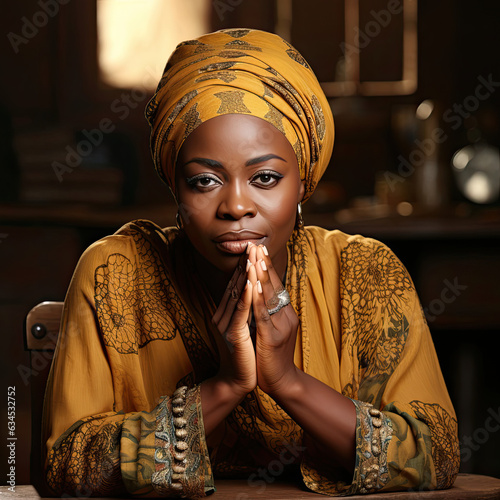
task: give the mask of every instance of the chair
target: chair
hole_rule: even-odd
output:
[[[42,463],[41,420],[45,387],[58,335],[63,306],[63,302],[42,302],[33,308],[27,315],[25,327],[26,348],[30,353],[31,370],[32,436],[30,466],[30,481],[42,496],[48,496],[49,492],[43,478]],[[354,499],[392,500],[415,499],[500,499],[500,479],[486,476],[467,474],[459,474],[454,486],[448,490],[409,493],[405,492],[383,493],[350,497]],[[259,487],[245,480],[216,480],[216,492],[213,496],[214,500],[233,500],[237,498],[242,500],[265,499],[300,500],[319,500],[321,495],[308,491],[304,491],[289,483],[280,482],[278,477],[275,482],[264,485],[259,483]]]
[[[44,447],[42,443],[42,433],[41,424],[43,409],[43,403],[46,384],[59,332],[63,306],[63,302],[42,302],[31,309],[27,316],[25,326],[25,348],[29,351],[30,361],[31,409],[31,442],[30,465],[30,481],[42,495],[49,492],[45,483],[42,466],[44,458],[42,454]]]

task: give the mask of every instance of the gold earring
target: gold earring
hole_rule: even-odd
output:
[[[304,224],[302,213],[302,209],[301,202],[299,202],[297,208],[297,225],[298,227],[302,227]]]
[[[180,231],[184,229],[184,227],[182,219],[179,210],[176,214],[175,218],[176,222],[176,226]]]

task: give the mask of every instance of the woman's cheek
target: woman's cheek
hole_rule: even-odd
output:
[[[287,226],[291,219],[295,220],[295,215],[297,208],[296,203],[287,196],[276,197],[276,199],[262,206],[262,215],[275,226],[282,227]]]

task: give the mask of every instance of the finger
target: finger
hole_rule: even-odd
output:
[[[217,325],[225,311],[228,301],[235,283],[241,271],[237,268],[237,269],[229,281],[227,285],[222,298],[212,319],[213,323]]]
[[[235,283],[243,271],[243,265],[244,259],[242,255],[239,260],[237,266],[236,266],[232,276],[227,285],[223,296],[219,305],[219,308],[221,305],[223,309],[224,308],[230,296]]]
[[[257,260],[256,256],[257,250],[258,247],[252,243],[249,243],[248,246],[248,260],[253,264],[255,264]]]
[[[252,286],[253,287],[254,287],[257,280],[256,276],[256,272],[254,267],[248,259],[247,263],[247,267],[246,269],[248,282],[249,280]],[[251,321],[252,323],[253,312],[253,308],[254,307],[250,306],[249,313],[247,319],[247,323],[250,327]]]
[[[223,313],[218,323],[218,327],[221,332],[226,330],[231,320],[232,316],[244,290],[245,284],[247,280],[245,272],[242,272],[238,277],[235,284],[231,290]]]
[[[280,278],[277,273],[274,267],[266,247],[260,244],[256,251],[256,256],[257,260],[263,260],[267,268],[268,274],[274,289],[277,292],[284,288]]]
[[[267,308],[271,308],[278,305],[278,300],[275,289],[271,281],[266,263],[263,259],[259,259],[255,267],[257,276],[257,278],[261,285],[264,301]]]
[[[255,286],[257,281],[257,275],[255,265],[254,265],[250,263],[248,266],[247,271],[247,277],[251,282],[253,286]]]
[[[290,319],[288,309],[293,312],[293,308],[286,306],[271,316],[265,303],[263,289],[259,280],[253,290],[252,307],[256,323],[256,344],[267,349],[279,347],[286,343],[292,333],[296,331],[298,323],[296,324]]]
[[[244,289],[235,306],[234,312],[231,316],[225,335],[230,337],[228,340],[232,343],[238,341],[237,336],[243,332],[245,332],[249,335],[248,325],[247,321],[252,303],[253,287],[251,281],[247,279]],[[239,340],[243,341],[247,338],[240,338]]]
[[[271,320],[271,316],[269,315],[268,310],[265,304],[263,289],[262,283],[258,280],[253,288],[252,305],[253,311],[257,326],[257,330],[258,334],[266,334],[270,332],[275,328]]]
[[[218,324],[221,318],[225,311],[228,302],[231,296],[234,292],[233,291],[235,284],[237,284],[240,277],[246,273],[243,266],[245,261],[245,256],[242,256],[239,261],[231,278],[229,281],[222,298],[212,319],[215,324]]]
[[[258,280],[261,284],[264,302],[267,312],[272,309],[278,306],[280,302],[278,295],[280,291],[284,290],[284,287],[274,271],[274,275],[277,283],[272,283],[272,270],[267,268],[265,257],[268,257],[263,250],[259,249],[257,252],[257,257],[264,257],[258,261],[256,267],[255,265]],[[277,319],[284,316],[291,320],[295,314],[292,306],[289,303],[273,314],[278,314]],[[278,324],[274,319],[273,323],[276,327]]]

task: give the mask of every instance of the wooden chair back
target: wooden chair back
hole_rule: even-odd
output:
[[[43,465],[45,458],[45,443],[42,443],[42,423],[43,405],[45,390],[52,360],[59,333],[63,306],[63,302],[51,302],[47,301],[37,305],[30,310],[26,318],[25,327],[25,348],[29,351],[30,361],[30,371],[29,375],[31,399],[31,442],[30,465],[30,481],[42,496],[49,493],[44,480]]]

